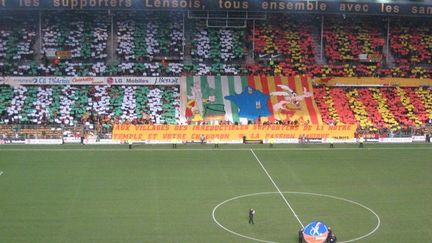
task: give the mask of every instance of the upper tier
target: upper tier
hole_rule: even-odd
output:
[[[116,12],[109,15],[104,12],[61,12],[47,11],[40,14],[33,12],[1,13],[0,18],[0,76],[154,76],[211,75],[277,75],[292,76],[298,74],[311,74],[315,76],[372,77],[403,77],[432,78],[431,60],[432,48],[431,19],[364,17],[320,16],[307,15],[269,14],[265,20],[244,21],[244,26],[226,27],[226,21],[210,23],[205,20],[188,18],[187,13],[151,12]]]

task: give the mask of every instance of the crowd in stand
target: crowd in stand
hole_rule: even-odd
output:
[[[244,41],[245,31],[243,30],[216,28],[207,28],[204,22],[195,23],[191,55],[195,64],[191,67],[191,71],[199,75],[213,75],[217,74],[236,75],[240,75],[240,67],[239,63],[244,62],[245,52],[245,43]]]
[[[0,76],[153,76],[208,75],[290,75],[307,74],[318,77],[387,77],[432,78],[432,29],[430,20],[392,19],[389,31],[389,51],[385,51],[386,24],[377,19],[326,17],[323,32],[323,60],[319,53],[319,29],[316,18],[281,15],[270,15],[266,21],[257,21],[255,26],[248,24],[247,28],[210,28],[202,20],[182,21],[184,15],[176,13],[115,14],[112,27],[110,17],[105,14],[42,12],[40,37],[37,30],[37,18],[33,16],[0,16]],[[180,100],[179,87],[115,86],[34,86],[16,87],[0,86],[0,122],[6,124],[60,124],[68,126],[87,123],[106,128],[116,123],[159,123],[180,124]],[[317,87],[314,94],[324,122],[329,125],[346,124],[359,124],[361,129],[376,132],[385,130],[396,131],[410,127],[421,127],[432,118],[432,90],[424,88],[335,88]],[[394,58],[393,65],[387,65],[385,59]]]
[[[42,12],[41,35],[37,34],[37,18],[33,16],[0,16],[0,76],[105,76],[120,75],[143,76],[218,75],[286,75],[309,74],[320,77],[397,77],[428,78],[432,77],[431,59],[432,49],[432,31],[429,23],[418,25],[419,21],[430,23],[430,20],[403,19],[392,19],[389,31],[389,53],[385,52],[386,23],[377,18],[352,17],[347,19],[331,16],[325,18],[323,33],[323,57],[321,61],[319,50],[319,19],[307,16],[303,17],[279,14],[271,15],[264,21],[256,21],[255,27],[249,22],[246,28],[223,28],[207,27],[206,22],[201,20],[183,20],[182,13],[115,13],[112,27],[109,15],[88,13]],[[392,65],[385,64],[390,54],[393,59]]]
[[[35,124],[40,125],[55,124],[67,126],[72,126],[82,124],[92,124],[97,127],[109,129],[113,124],[127,123],[134,124],[184,124],[188,121],[181,120],[180,107],[180,92],[178,86],[21,86],[17,87],[5,86],[0,86],[0,124]],[[432,88],[355,88],[325,87],[314,87],[314,98],[317,104],[324,123],[329,125],[358,124],[360,129],[371,132],[394,132],[414,127],[419,129],[432,122]],[[276,120],[276,124],[293,125],[308,124],[308,121],[280,121]],[[225,124],[229,121],[218,121],[217,124]]]
[[[361,129],[376,132],[384,130],[393,131],[397,131],[411,127],[415,127],[419,128],[431,122],[432,116],[432,110],[430,98],[432,98],[432,88],[425,88],[421,87],[415,88],[359,88],[319,87],[315,87],[314,92],[314,96],[318,106],[324,123],[329,124],[358,124]]]
[[[73,126],[79,124],[93,124],[97,126],[109,127],[117,123],[145,124],[149,123],[166,124],[180,124],[180,101],[179,88],[175,86],[107,86],[22,86],[18,87],[0,86],[0,124],[35,124],[39,125],[56,124],[68,126]]]
[[[273,75],[280,75],[291,76],[308,72],[310,66],[315,63],[314,44],[312,36],[312,19],[301,20],[297,18],[283,15],[271,17],[267,22],[259,23],[254,30],[252,30],[253,39],[255,46],[255,57],[271,58],[270,63],[263,63],[249,66],[249,71],[256,74],[265,73],[269,72]],[[278,60],[273,62],[273,59]]]
[[[171,14],[151,14],[147,16],[121,15],[116,22],[118,45],[116,51],[121,60],[117,70],[115,66],[111,68],[111,72],[120,73],[124,75],[149,76],[160,76],[162,73],[177,76],[182,73],[182,63],[170,63],[167,65],[164,63],[154,61],[155,58],[163,58],[179,60],[183,59],[183,43],[182,22],[177,20],[181,18],[181,14]]]
[[[18,67],[23,61],[31,61],[34,57],[35,52],[33,46],[36,40],[36,27],[34,24],[35,19],[30,16],[26,18],[22,16],[17,16],[17,19],[7,18],[2,18],[0,22],[0,76],[3,74],[16,75],[18,76],[23,74]]]

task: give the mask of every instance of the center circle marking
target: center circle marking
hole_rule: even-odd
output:
[[[347,202],[361,207],[365,209],[374,215],[377,219],[377,223],[374,229],[367,233],[359,237],[339,242],[342,243],[347,243],[357,241],[365,238],[373,234],[377,231],[380,226],[381,222],[380,218],[378,214],[368,207],[360,203],[347,199],[330,195],[316,193],[306,192],[282,192],[282,194],[291,194],[310,195],[314,196],[325,197],[333,199]],[[226,231],[237,236],[259,242],[274,243],[278,243],[278,242],[261,239],[255,238],[250,236],[244,235],[229,229],[224,226],[217,220],[215,215],[218,208],[223,205],[229,202],[242,198],[262,195],[279,194],[279,192],[257,192],[259,193],[254,193],[237,196],[226,200],[220,203],[213,208],[212,215],[213,221],[220,227]]]

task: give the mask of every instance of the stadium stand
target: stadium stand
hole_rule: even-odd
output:
[[[393,22],[390,33],[390,47],[398,69],[394,71],[400,73],[399,75],[403,77],[420,78],[431,78],[431,70],[429,65],[431,64],[432,44],[431,37],[430,20],[426,19],[420,22],[416,20],[397,19],[397,20]]]
[[[183,27],[182,22],[176,21],[183,15],[176,13],[153,14],[124,14],[117,17],[116,27],[117,31],[116,35],[118,40],[116,52],[121,62],[118,66],[114,66],[112,72],[114,74],[147,76],[159,76],[163,73],[168,73],[176,77],[182,73],[183,64],[176,62],[170,62],[167,66],[165,60],[171,60],[178,61],[183,59]],[[158,62],[153,61],[158,60]]]
[[[72,125],[89,123],[110,126],[115,123],[131,123],[135,124],[154,123],[178,124],[180,115],[179,110],[180,103],[178,87],[174,86],[158,87],[134,86],[23,86],[12,88],[8,86],[0,86],[0,93],[2,96],[0,99],[0,107],[1,123],[6,124],[37,124],[41,125],[54,124]]]
[[[244,42],[246,31],[242,29],[207,27],[205,21],[197,21],[194,25],[193,30],[192,47],[191,56],[194,62],[192,69],[197,75],[239,75],[241,71],[239,63],[244,60],[245,42]]]
[[[69,76],[95,76],[103,74],[106,69],[108,32],[109,26],[109,19],[104,15],[94,15],[87,13],[74,14],[68,13],[51,13],[49,12],[44,15],[41,41],[42,43],[42,63],[46,65],[37,66],[37,70],[29,70],[30,73],[38,72],[42,75]],[[48,57],[59,51],[63,51],[64,58],[55,59],[52,64],[49,64]]]
[[[421,20],[424,21],[420,26],[419,22],[414,20],[399,19],[393,22],[390,35],[391,46],[390,46],[396,61],[400,65],[432,64],[432,55],[431,37],[432,31],[430,27],[430,20]]]
[[[312,19],[307,18],[301,19],[297,16],[279,15],[272,16],[266,21],[259,21],[255,28],[250,30],[255,47],[254,52],[257,59],[262,61],[261,63],[249,66],[249,71],[253,74],[258,74],[281,75],[290,76],[298,74],[305,74],[315,62],[314,43],[312,36]]]
[[[208,106],[201,109],[223,114],[223,110],[214,107],[224,106],[224,97],[241,91],[247,83],[254,84],[252,76],[261,76],[256,88],[269,96],[273,92],[285,92],[280,85],[289,85],[280,81],[279,76],[288,77],[307,75],[316,78],[349,77],[394,77],[427,79],[432,77],[431,61],[432,35],[429,24],[419,24],[421,20],[392,18],[388,30],[386,20],[380,17],[336,16],[325,16],[285,14],[272,14],[261,20],[245,20],[245,27],[209,25],[209,20],[188,18],[186,13],[178,12],[93,12],[41,11],[40,16],[40,34],[38,30],[38,20],[35,14],[1,14],[0,19],[0,77],[13,76],[103,77],[114,76],[154,77],[205,76],[217,76],[220,81],[220,75],[249,77],[236,87],[227,79],[220,88],[211,80],[203,87],[202,94],[193,94],[196,102],[206,96],[203,102]],[[114,86],[102,85],[89,86],[81,85],[8,86],[2,85],[0,89],[0,124],[60,124],[73,127],[78,124],[93,124],[99,128],[109,129],[115,123],[156,123],[179,124],[181,119],[180,98],[182,94],[179,86]],[[430,88],[422,87],[337,87],[315,86],[312,91],[314,95],[311,105],[317,105],[323,124],[358,124],[360,128],[375,131],[386,129],[394,131],[408,127],[422,127],[432,116],[432,96]],[[271,115],[267,123],[278,122],[280,117],[286,118],[292,116],[293,109],[302,105],[298,103],[289,110]],[[285,97],[272,96],[270,110],[278,108]],[[237,112],[233,112],[235,119],[225,119],[231,122],[238,122]],[[320,26],[321,20],[323,24],[322,46],[320,38]],[[387,41],[391,44],[389,50],[384,49]],[[391,38],[386,39],[387,30]],[[233,105],[230,109],[234,111],[237,107]],[[199,83],[203,86],[204,78]],[[188,96],[192,91],[186,90]]]
[[[315,87],[315,98],[323,119],[326,124],[359,124],[361,128],[376,131],[380,129],[387,129],[395,131],[402,128],[423,126],[430,117],[430,112],[423,100],[431,95],[431,90],[422,88],[349,88],[345,89],[339,88]],[[355,121],[353,118],[352,114],[354,114]]]
[[[321,113],[322,118],[324,123],[336,125],[341,124],[357,124],[353,113],[349,106],[348,98],[343,89],[339,88],[319,87],[314,87],[314,96]]]
[[[25,86],[13,87],[2,85],[0,89],[0,115],[2,124],[35,124],[39,125],[60,124],[71,126],[82,124],[94,124],[109,130],[113,124],[123,123],[140,124],[156,123],[177,124],[181,123],[180,94],[178,86],[81,86]],[[432,116],[432,106],[431,102],[432,90],[424,88],[347,88],[318,86],[314,88],[314,98],[324,123],[329,125],[358,124],[361,128],[374,132],[382,130],[395,131],[412,127],[420,127],[427,123]]]
[[[380,62],[383,54],[384,38],[382,27],[383,26],[377,18],[370,17],[366,18],[341,18],[334,17],[332,18],[326,18],[326,23],[324,31],[325,53],[327,59],[329,63],[359,63],[362,61],[359,55],[371,55],[375,58],[374,62]]]
[[[26,63],[34,60],[35,56],[34,57],[35,52],[33,46],[35,44],[37,36],[35,22],[33,16],[25,16],[18,14],[13,16],[9,15],[2,15],[0,17],[0,77],[2,74],[19,75],[23,75],[27,67]]]
[[[431,78],[431,31],[427,24],[418,25],[420,20],[392,19],[389,31],[390,52],[386,52],[384,47],[386,40],[386,22],[380,17],[367,18],[354,16],[342,17],[326,16],[323,23],[323,59],[319,59],[320,41],[319,27],[320,17],[280,14],[272,14],[265,20],[256,20],[254,26],[250,20],[245,28],[221,27],[209,26],[205,20],[188,19],[181,13],[155,12],[147,13],[134,13],[118,12],[111,16],[101,12],[74,12],[73,14],[65,12],[46,11],[41,13],[42,28],[40,37],[37,31],[37,19],[35,15],[25,16],[5,14],[2,18],[0,44],[0,75],[23,76],[101,76],[112,75],[151,76],[212,75],[284,75],[311,74],[318,77],[398,77]],[[60,51],[60,58],[54,58],[56,51]],[[251,62],[252,52],[255,60]]]

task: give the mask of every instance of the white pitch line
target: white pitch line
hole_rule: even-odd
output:
[[[0,177],[3,173],[3,171],[0,171]]]
[[[254,149],[250,149],[255,158],[262,168],[272,183],[279,193],[282,198],[293,214],[299,223],[302,227],[303,228],[305,227],[294,210],[281,191],[268,172],[261,162],[259,158],[257,156],[253,150]]]
[[[91,148],[87,149],[73,148],[61,148],[57,149],[45,148],[18,148],[14,149],[10,148],[6,148],[4,149],[0,147],[0,152],[5,151],[9,152],[14,151],[47,151],[51,152],[60,151],[89,151],[93,152],[97,151],[104,152],[141,152],[146,151],[150,152],[155,151],[170,151],[174,152],[183,151],[250,151],[251,148],[189,148],[179,148],[175,149],[171,148],[154,148],[132,149],[132,150],[116,148],[111,149],[105,148]],[[253,148],[254,150],[261,151],[326,151],[349,150],[357,151],[378,150],[399,150],[403,149],[408,150],[430,150],[432,151],[430,147],[377,147],[375,148],[337,148],[333,149],[325,148]]]

